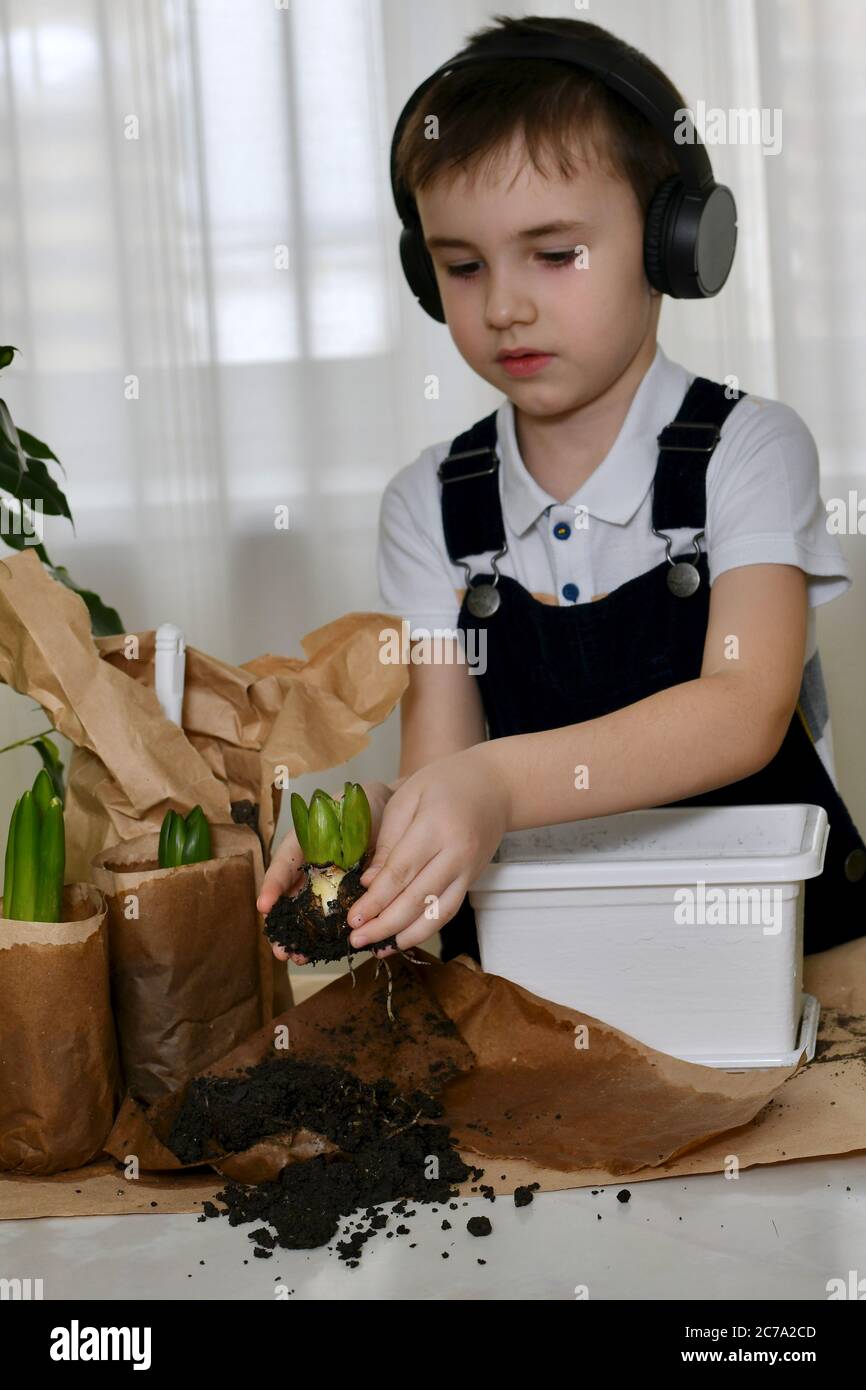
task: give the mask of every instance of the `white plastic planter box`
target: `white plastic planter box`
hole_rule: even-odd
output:
[[[804,804],[648,809],[506,834],[493,860],[468,891],[475,913],[483,969],[514,981],[532,992],[605,1021],[658,1050],[701,1064],[731,1069],[792,1065],[804,1047],[813,1055],[818,1015],[818,1001],[802,992],[803,881],[822,872],[829,826],[825,808]]]

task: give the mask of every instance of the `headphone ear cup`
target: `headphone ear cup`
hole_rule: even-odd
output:
[[[410,288],[424,310],[437,321],[444,324],[446,320],[431,258],[423,242],[423,236],[420,227],[413,226],[409,227],[404,226],[400,236],[399,251],[403,270]]]
[[[680,175],[671,175],[657,190],[647,212],[644,240],[644,264],[647,277],[653,288],[669,295],[673,294],[668,273],[668,259],[665,248],[669,243],[669,230],[682,197],[683,185]]]

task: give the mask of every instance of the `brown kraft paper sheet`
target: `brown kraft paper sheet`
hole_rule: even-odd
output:
[[[0,1169],[18,1174],[48,1174],[79,1166],[101,1153],[119,1101],[119,1081],[115,1037],[109,998],[108,947],[105,904],[100,893],[89,884],[70,884],[63,888],[63,920],[58,923],[21,922],[3,917],[0,900],[0,998],[3,1012],[0,1037]]]
[[[866,937],[804,959],[804,986],[823,1005],[815,1060],[798,1068],[731,1073],[673,1060],[622,1035],[622,1075],[640,1065],[640,1055],[672,1062],[680,1078],[640,1068],[652,1088],[670,1092],[668,1112],[686,1118],[694,1100],[714,1125],[712,1096],[720,1094],[721,1110],[730,1109],[729,1082],[763,1086],[764,1104],[754,1095],[752,1118],[690,1149],[682,1145],[691,1139],[681,1124],[673,1137],[679,1154],[627,1173],[627,1183],[722,1172],[732,1153],[743,1167],[866,1151]],[[0,1218],[106,1213],[123,1211],[196,1210],[222,1186],[222,1180],[205,1168],[142,1172],[139,1183],[127,1181],[111,1159],[103,1158],[76,1172],[48,1179],[0,1177]],[[498,1193],[511,1192],[516,1184],[538,1182],[542,1191],[620,1184],[625,1176],[620,1164],[556,1168],[535,1157],[489,1159],[478,1154],[478,1133],[472,1133],[472,1146],[461,1149],[468,1161],[487,1168],[484,1180]],[[307,1047],[324,1027],[334,1027],[351,1000],[349,980],[330,985],[276,1022],[302,1023]],[[140,1153],[153,1162],[178,1163],[158,1142],[142,1111],[127,1101],[118,1115],[110,1138],[118,1154]],[[457,1016],[463,1009],[463,1027],[477,1034],[490,1024],[499,1041],[481,1048],[481,1055],[501,1044],[502,1018],[494,994],[465,987],[451,986]],[[254,1150],[248,1152],[256,1181],[271,1175],[287,1152],[285,1140],[257,1145],[266,1162],[258,1167]],[[248,1066],[270,1047],[271,1029],[266,1029],[218,1066],[221,1073],[235,1057]],[[631,1130],[639,1132],[648,1107],[647,1093],[631,1079]],[[530,1023],[556,1035],[556,1018],[543,1019],[548,1007],[556,1013],[572,1013],[529,995],[529,999],[540,1011]],[[458,1123],[466,1106],[463,1075],[451,1082]],[[596,1117],[598,1132],[586,1147],[601,1147],[608,1125],[607,1112]],[[457,960],[439,969],[476,974]],[[346,1047],[332,1037],[330,1058],[337,1060]],[[231,1161],[220,1165],[228,1175],[235,1172]],[[438,984],[428,994],[443,997]],[[469,1195],[471,1180],[466,1180],[462,1195]],[[324,1058],[324,1041],[314,1054]],[[543,1153],[549,1145],[542,1131]]]
[[[665,1162],[752,1120],[797,1068],[733,1074],[684,1062],[651,1049],[598,1020],[539,998],[502,978],[471,969],[461,960],[444,964],[424,952],[414,953],[423,963],[414,966],[399,956],[390,959],[395,981],[394,1011],[399,1015],[406,993],[412,1001],[410,1021],[413,1053],[389,1044],[389,1030],[372,959],[357,971],[353,999],[350,979],[338,980],[277,1020],[209,1071],[222,1075],[273,1055],[275,1026],[286,1023],[291,1041],[289,1055],[345,1065],[365,1081],[384,1074],[403,1090],[430,1076],[431,1062],[446,1060],[456,1075],[443,1087],[444,1118],[462,1151],[498,1159],[521,1159],[564,1171],[600,1166],[617,1175]],[[116,1157],[137,1154],[142,1166],[179,1166],[163,1145],[182,1099],[149,1112],[122,1110],[105,1148]],[[287,1159],[271,1135],[271,1177]],[[456,1025],[457,1037],[442,1036],[442,1019]],[[574,1046],[580,1032],[589,1045]],[[256,1154],[256,1172],[262,1172],[261,1153]]]

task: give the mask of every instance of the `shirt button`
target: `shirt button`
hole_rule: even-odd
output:
[[[568,600],[573,602],[579,597],[579,588],[574,582],[567,582],[562,588],[562,595]]]
[[[571,533],[571,527],[565,522],[558,522],[553,529],[553,535],[558,539],[567,539]]]

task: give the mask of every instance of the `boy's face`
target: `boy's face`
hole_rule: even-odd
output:
[[[643,345],[654,343],[662,296],[648,285],[643,264],[643,219],[631,184],[603,169],[593,155],[577,161],[576,177],[563,180],[558,171],[548,179],[536,171],[521,141],[513,143],[495,175],[486,170],[470,179],[464,171],[436,180],[417,194],[417,205],[436,274],[448,326],[458,350],[472,368],[529,415],[548,416],[568,412],[599,397],[625,371]],[[552,355],[524,376],[517,363],[510,373],[496,357],[505,349],[526,348]],[[581,225],[523,237],[518,234],[556,222]],[[460,244],[441,246],[440,237]]]

